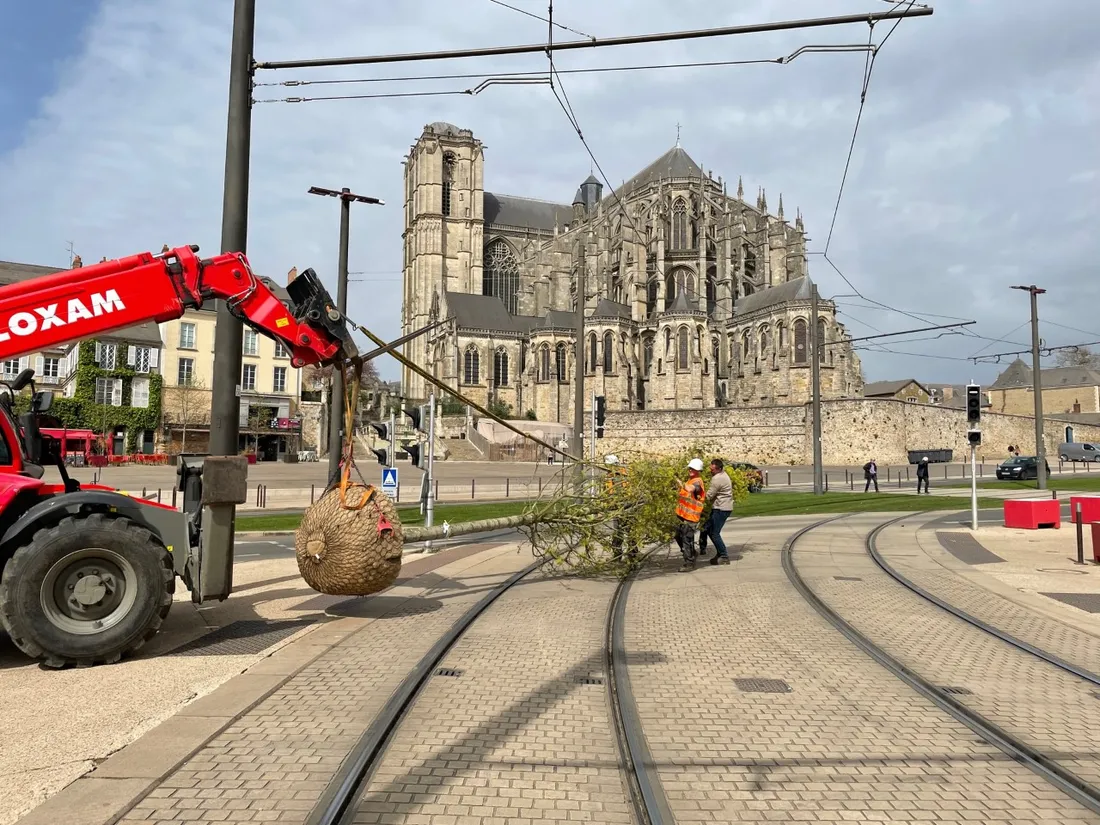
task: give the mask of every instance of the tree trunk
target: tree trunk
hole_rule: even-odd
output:
[[[436,525],[430,528],[424,527],[408,527],[404,528],[405,543],[425,541],[429,539],[433,540],[481,532],[487,532],[518,527],[526,524],[534,517],[527,515],[514,516],[459,523],[450,526],[449,534],[445,534],[442,525]]]

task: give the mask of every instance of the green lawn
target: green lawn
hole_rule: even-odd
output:
[[[1093,492],[1100,491],[1100,476],[1090,476],[1080,475],[1076,476],[1071,475],[1067,476],[1053,476],[1048,479],[1048,489]],[[1032,480],[1028,481],[992,480],[978,478],[978,489],[1001,490],[1008,491],[1024,489],[1037,489],[1036,481]],[[947,488],[970,488],[970,480],[963,482],[952,482],[948,484],[932,485]]]
[[[475,504],[439,504],[434,509],[434,523],[438,525],[444,520],[456,523],[523,514],[527,504],[524,500]],[[280,515],[240,515],[236,520],[236,529],[240,531],[289,531],[297,528],[302,518],[302,514],[282,514]],[[417,507],[398,507],[401,523],[406,526],[420,526],[425,522]]]
[[[733,517],[773,516],[824,513],[889,512],[956,510],[970,509],[970,497],[954,497],[919,495],[828,493],[818,496],[805,492],[758,493],[734,507]],[[1000,508],[1003,502],[999,499],[979,498],[978,503],[979,508]]]

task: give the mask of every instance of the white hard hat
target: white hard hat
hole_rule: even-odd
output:
[[[619,459],[616,455],[610,454],[605,457],[605,464],[610,465],[615,465],[619,464]]]
[[[689,461],[688,468],[695,471],[702,472],[703,468],[703,463],[701,459],[697,458],[694,458]]]
[[[926,462],[930,460],[927,458],[929,457],[925,456],[922,458],[922,462]]]

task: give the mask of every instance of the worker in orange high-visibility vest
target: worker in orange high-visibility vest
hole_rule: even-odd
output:
[[[701,477],[704,462],[699,458],[692,458],[688,465],[688,479],[681,484],[676,509],[677,524],[676,541],[683,556],[684,562],[679,572],[688,572],[695,569],[696,554],[695,545],[695,533],[701,518],[705,497],[705,487]]]

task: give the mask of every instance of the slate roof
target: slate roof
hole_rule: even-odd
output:
[[[535,326],[539,329],[574,329],[576,325],[576,311],[553,310],[549,310],[544,318]]]
[[[8,285],[64,271],[66,269],[11,262],[0,261],[0,286]],[[138,325],[94,336],[97,340],[121,340],[158,346],[163,346],[158,326],[152,322],[146,322]]]
[[[702,169],[680,146],[675,146],[663,154],[626,182],[615,190],[620,196],[635,190],[643,188],[655,180],[672,177],[679,178],[696,178],[705,176]],[[614,200],[614,195],[609,195],[604,201]]]
[[[798,300],[810,300],[812,282],[809,278],[804,276],[789,281],[778,286],[767,288],[737,300],[734,310],[735,315],[745,315],[783,303]]]
[[[631,320],[631,312],[629,307],[623,304],[612,301],[606,298],[600,298],[594,311],[590,317],[609,318],[614,318],[626,320]],[[573,316],[574,312],[569,314]]]
[[[1082,367],[1055,367],[1041,370],[1041,381],[1044,389],[1057,387],[1090,386],[1100,385],[1100,371]],[[1032,370],[1022,359],[1018,358],[1001,373],[990,387],[990,389],[1001,389],[1031,387],[1033,381]]]
[[[480,329],[498,332],[516,333],[524,331],[523,325],[517,323],[517,319],[509,314],[506,306],[499,297],[483,295],[447,292],[446,303],[449,310],[449,316],[453,317],[458,327],[469,329]]]
[[[684,289],[679,289],[672,303],[665,311],[669,314],[691,314],[699,311],[697,301],[688,297],[688,292]]]
[[[904,388],[911,384],[916,384],[927,393],[929,389],[915,379],[909,378],[899,380],[871,382],[865,384],[863,393],[864,397],[877,397],[892,396]]]
[[[530,198],[483,192],[483,214],[486,225],[493,225],[535,229],[550,232],[571,222],[573,218],[571,206]]]

